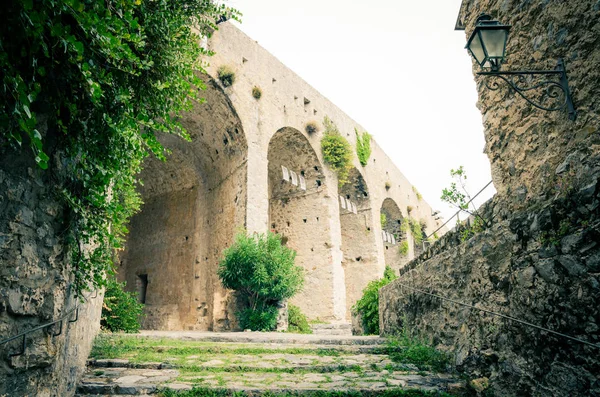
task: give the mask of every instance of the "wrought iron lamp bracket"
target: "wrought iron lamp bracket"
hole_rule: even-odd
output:
[[[519,95],[532,105],[542,110],[550,111],[567,110],[570,120],[576,120],[576,113],[569,88],[566,71],[563,60],[559,59],[555,70],[527,71],[501,71],[479,72],[478,75],[500,78]],[[485,84],[487,88],[493,91],[499,90],[500,86],[497,81],[486,81]],[[539,99],[535,97],[536,92]]]

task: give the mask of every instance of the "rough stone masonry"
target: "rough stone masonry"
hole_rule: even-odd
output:
[[[503,70],[536,69],[553,69],[557,58],[565,58],[569,81],[578,115],[576,122],[569,120],[565,112],[545,112],[534,108],[505,86],[496,91],[489,91],[482,76],[475,76],[479,97],[478,106],[482,112],[487,152],[498,195],[480,211],[492,227],[465,240],[461,238],[462,230],[447,234],[428,251],[406,266],[401,277],[380,291],[380,323],[384,333],[391,334],[404,329],[427,338],[454,355],[455,364],[474,380],[473,387],[480,392],[498,396],[600,396],[600,349],[414,291],[411,287],[522,320],[599,345],[600,341],[600,116],[600,1],[474,1],[464,0],[458,20],[469,36],[479,15],[483,12],[512,27],[507,47],[507,60]]]

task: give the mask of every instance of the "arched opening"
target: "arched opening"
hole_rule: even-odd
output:
[[[343,256],[342,265],[344,269],[346,290],[346,317],[351,318],[351,308],[362,295],[363,290],[369,282],[381,276],[381,272],[377,265],[377,250],[375,236],[375,230],[372,224],[372,211],[368,188],[364,179],[357,169],[353,168],[349,175],[348,182],[339,189],[340,221],[342,240],[342,248]]]
[[[309,318],[331,319],[333,315],[333,282],[331,245],[329,236],[330,230],[325,176],[322,170],[322,166],[316,154],[306,137],[296,129],[285,127],[276,132],[269,143],[268,157],[269,205],[269,226],[273,232],[281,234],[285,244],[297,252],[296,263],[306,270],[305,284],[303,290],[294,297],[290,302],[300,307]]]
[[[387,198],[383,202],[380,211],[380,218],[382,234],[382,238],[384,247],[384,256],[386,264],[392,268],[396,273],[413,257],[413,248],[408,239],[408,227],[409,229],[408,219],[404,218],[400,209],[394,200]]]
[[[181,121],[191,135],[192,143],[171,135],[160,135],[159,140],[171,152],[165,163],[152,157],[145,161],[141,177],[144,185],[139,188],[144,204],[140,212],[131,219],[125,250],[120,254],[119,279],[127,281],[127,290],[136,291],[145,304],[142,328],[147,329],[172,330],[190,329],[201,330],[225,330],[235,326],[234,315],[228,307],[233,302],[220,285],[216,272],[222,251],[233,240],[236,229],[244,227],[246,216],[247,142],[239,119],[229,100],[212,79],[207,79],[206,103],[194,105],[193,111],[185,115]]]

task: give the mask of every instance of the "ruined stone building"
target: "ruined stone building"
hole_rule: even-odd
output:
[[[326,115],[335,123],[341,133],[355,147],[355,131],[364,129],[236,27],[225,22],[206,45],[217,54],[210,58],[209,76],[205,76],[205,103],[198,105],[181,120],[193,139],[191,143],[174,136],[164,136],[161,141],[172,153],[166,162],[149,159],[141,176],[144,182],[141,193],[145,203],[140,213],[132,218],[126,249],[120,254],[119,276],[145,303],[144,329],[230,330],[235,328],[235,303],[220,284],[216,271],[223,250],[233,242],[236,232],[242,230],[263,233],[269,230],[281,234],[285,243],[297,252],[296,262],[306,270],[305,288],[290,301],[297,305],[311,318],[329,321],[350,319],[350,310],[369,281],[381,277],[386,264],[397,270],[422,249],[402,225],[411,218],[424,224],[426,233],[432,233],[440,225],[432,216],[432,210],[379,146],[372,140],[372,154],[366,166],[361,166],[355,154],[349,181],[340,187],[335,173],[324,163],[320,143],[323,133],[322,121]],[[218,77],[218,69],[224,66],[235,72],[235,82],[226,88]],[[306,124],[315,121],[320,131],[308,133]],[[400,253],[402,241],[409,241],[408,254]],[[259,100],[252,96],[255,86],[263,92]],[[387,219],[382,226],[381,213]]]

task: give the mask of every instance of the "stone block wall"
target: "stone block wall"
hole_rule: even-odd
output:
[[[30,154],[3,147],[0,151],[0,341],[58,318],[70,310],[76,303],[71,292],[71,267],[64,238],[65,210],[56,199],[54,185],[60,178],[61,167],[58,156],[52,159],[55,174],[51,175],[37,168]],[[33,332],[27,336],[27,347],[23,355],[10,358],[11,354],[20,352],[22,338],[0,346],[0,396],[60,397],[72,395],[89,353],[94,336],[98,333],[102,298],[101,292],[96,297],[80,307],[78,321],[73,323],[63,322],[61,336],[51,336],[59,331],[58,326]],[[40,128],[44,129],[42,117]]]
[[[380,290],[380,324],[383,334],[395,334],[404,328],[411,333],[431,340],[433,344],[451,353],[456,367],[472,378],[490,378],[490,391],[496,396],[600,396],[600,288],[600,180],[577,192],[541,205],[534,211],[509,212],[497,199],[487,204],[484,214],[494,222],[491,228],[462,241],[460,231],[445,234],[429,251],[408,265],[402,277]],[[596,348],[496,316],[419,293],[406,287],[412,287],[480,308],[506,315],[596,344]]]

